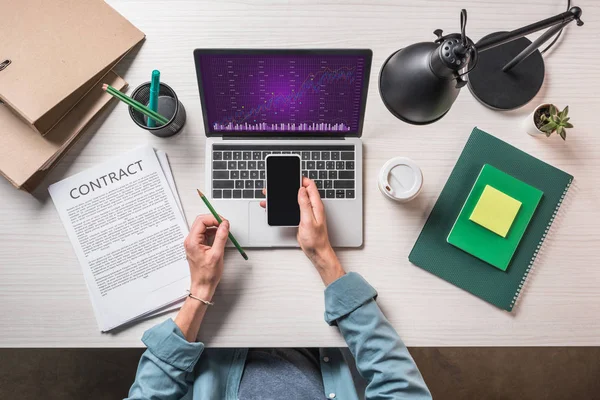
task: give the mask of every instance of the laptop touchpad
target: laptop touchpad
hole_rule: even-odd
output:
[[[259,247],[299,247],[296,239],[297,227],[272,227],[267,224],[266,211],[261,207],[259,201],[251,202],[248,203],[248,221],[249,225],[248,229],[250,246]]]

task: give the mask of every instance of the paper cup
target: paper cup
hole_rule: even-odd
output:
[[[396,157],[386,162],[380,172],[378,180],[378,186],[380,191],[388,198],[395,201],[404,203],[412,200],[419,194],[423,185],[423,178],[421,170],[414,161],[405,157]]]

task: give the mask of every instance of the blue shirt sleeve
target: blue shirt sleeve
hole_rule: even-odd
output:
[[[171,318],[164,322],[146,331],[142,339],[147,348],[141,358],[133,385],[130,390],[128,399],[150,399],[173,400],[182,398],[188,391],[193,383],[193,374],[194,368],[205,347],[202,343],[189,343]]]
[[[325,291],[325,320],[331,325],[337,325],[355,359],[358,372],[368,381],[364,397],[368,400],[412,399],[411,400],[431,399],[431,395],[414,361],[397,333],[383,314],[375,301],[378,293],[359,274],[351,272],[330,284]]]

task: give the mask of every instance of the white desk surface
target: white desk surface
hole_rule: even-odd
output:
[[[347,270],[361,273],[379,292],[378,303],[409,346],[600,346],[600,206],[600,137],[597,120],[600,112],[600,84],[597,71],[600,4],[592,0],[578,1],[583,10],[584,27],[569,26],[557,47],[547,56],[545,84],[536,98],[527,106],[512,112],[495,112],[479,104],[465,87],[447,117],[429,126],[412,126],[399,121],[386,110],[378,94],[377,78],[382,63],[390,53],[410,43],[433,40],[433,29],[458,32],[460,8],[469,9],[467,33],[474,41],[491,32],[517,28],[563,11],[565,0],[492,1],[295,0],[193,1],[108,0],[110,4],[147,34],[146,41],[116,68],[133,87],[149,79],[151,69],[161,69],[161,79],[173,87],[187,109],[187,123],[181,135],[168,139],[155,138],[131,123],[126,107],[119,103],[97,121],[36,192],[36,197],[13,189],[7,181],[0,179],[0,347],[141,347],[141,333],[167,317],[162,315],[106,335],[99,333],[79,264],[45,187],[50,184],[145,142],[167,151],[188,221],[205,210],[194,189],[204,187],[204,133],[192,53],[196,47],[301,48],[372,48],[374,55],[364,129],[364,248],[337,252]],[[556,225],[515,312],[502,311],[411,264],[407,257],[474,125],[576,176],[563,217]],[[225,273],[212,307],[201,328],[201,338],[210,346],[337,346],[345,344],[336,329],[323,322],[323,286],[318,276],[300,250],[249,250],[250,262],[243,262],[234,249],[227,253]],[[424,174],[424,190],[416,200],[403,206],[386,200],[376,188],[376,175],[385,161],[399,155],[410,157],[420,165]],[[537,104],[546,101],[569,106],[574,125],[565,144],[559,137],[536,139],[524,133],[519,124]]]

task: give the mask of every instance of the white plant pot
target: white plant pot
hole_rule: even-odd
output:
[[[532,113],[528,115],[523,124],[524,130],[530,135],[536,137],[546,136],[547,135],[536,127],[534,120],[534,116],[537,111],[541,108],[546,107],[550,105],[549,103],[541,104],[534,109]]]

